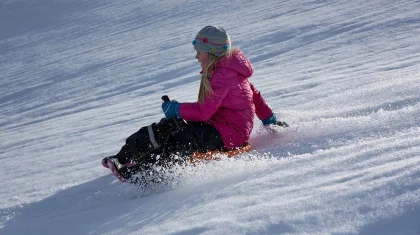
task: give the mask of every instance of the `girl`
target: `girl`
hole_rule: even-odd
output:
[[[154,165],[168,166],[174,163],[182,162],[195,152],[205,152],[211,150],[225,151],[234,149],[247,144],[253,127],[255,113],[265,126],[272,124],[283,126],[287,126],[286,122],[277,122],[275,115],[258,90],[247,80],[253,73],[253,66],[240,49],[231,49],[231,42],[228,34],[223,28],[216,26],[207,26],[199,31],[192,43],[196,52],[196,58],[202,67],[200,87],[198,97],[198,102],[190,103],[178,103],[174,101],[167,101],[162,104],[162,108],[166,117],[157,124],[153,124],[148,127],[144,127],[127,139],[126,143],[118,154],[104,159],[102,163],[106,167],[110,168],[121,181],[126,182],[134,173],[148,169]]]

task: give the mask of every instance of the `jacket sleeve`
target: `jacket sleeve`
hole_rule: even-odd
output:
[[[179,111],[181,118],[187,121],[209,121],[213,115],[219,108],[223,100],[226,96],[230,88],[224,84],[226,80],[223,73],[214,73],[211,79],[211,83],[213,94],[206,97],[203,103],[193,102],[195,103],[181,103]]]
[[[248,83],[250,84],[250,87],[253,93],[253,104],[254,102],[257,117],[261,120],[263,120],[270,117],[273,113],[272,109],[271,108],[267,103],[260,92],[254,87],[252,83]]]

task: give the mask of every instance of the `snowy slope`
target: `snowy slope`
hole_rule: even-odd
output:
[[[0,234],[312,234],[420,234],[420,1],[370,1],[289,1],[212,1],[54,0],[1,0],[0,5],[0,169]],[[141,127],[161,119],[160,97],[165,94],[180,101],[195,101],[199,83],[199,68],[191,42],[198,30],[209,24],[221,25],[230,33],[234,46],[240,47],[254,64],[255,72],[251,79],[281,119],[290,123],[290,128],[277,130],[274,135],[263,129],[257,119],[251,141],[254,151],[235,160],[226,159],[203,166],[178,169],[177,173],[183,176],[178,183],[159,193],[146,196],[116,180],[100,163],[102,157],[116,153],[127,137]]]

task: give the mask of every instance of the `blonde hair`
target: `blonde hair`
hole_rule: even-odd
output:
[[[206,64],[202,74],[201,79],[198,97],[198,101],[199,103],[203,103],[206,97],[207,97],[214,94],[209,79],[213,73],[215,68],[215,66],[220,59],[227,56],[228,60],[232,55],[233,51],[238,50],[238,48],[234,48],[236,49],[229,50],[225,52],[222,56],[217,56],[211,53],[208,53],[208,56]]]

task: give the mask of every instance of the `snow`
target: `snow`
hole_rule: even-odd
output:
[[[0,140],[1,177],[0,186],[0,234],[336,234],[420,234],[420,2],[415,0],[389,1],[382,0],[290,1],[214,1],[54,0],[3,0],[0,4]],[[177,169],[175,175],[179,177],[175,184],[160,188],[149,195],[119,182],[100,162],[102,158],[116,153],[129,135],[140,128],[162,118],[160,97],[166,94],[180,102],[196,101],[200,66],[190,41],[201,28],[210,24],[220,25],[229,32],[234,46],[241,47],[256,68],[251,79],[281,119],[291,124],[287,129],[265,130],[257,119],[251,139],[253,151],[234,160],[225,158],[209,164]]]

